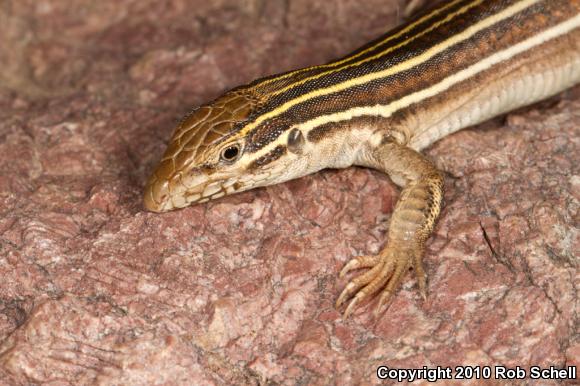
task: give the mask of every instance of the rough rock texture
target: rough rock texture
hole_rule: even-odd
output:
[[[159,384],[376,384],[376,366],[406,367],[471,365],[544,366],[580,365],[578,276],[580,175],[580,89],[440,141],[426,153],[448,172],[445,208],[425,258],[430,296],[421,302],[411,273],[387,313],[375,321],[367,304],[351,320],[344,321],[332,305],[346,281],[336,279],[341,266],[352,256],[377,252],[384,240],[397,189],[381,174],[361,169],[325,172],[281,185],[257,190],[167,214],[146,213],[141,206],[141,191],[147,176],[159,158],[176,121],[192,107],[257,76],[324,61],[349,51],[399,21],[403,0],[296,0],[128,1],[10,0],[0,3],[0,384],[102,385]]]

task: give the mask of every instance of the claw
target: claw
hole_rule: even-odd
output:
[[[379,313],[386,310],[385,304],[391,300],[392,296],[395,291],[399,286],[404,276],[405,271],[408,269],[408,266],[404,265],[402,266],[398,266],[386,288],[383,291],[379,299],[379,303],[377,309]]]
[[[351,296],[358,290],[374,280],[375,277],[382,266],[382,264],[378,264],[367,272],[361,275],[350,281],[342,292],[338,299],[336,303],[336,307],[338,308]]]
[[[381,262],[378,264],[371,270],[365,274],[353,280],[346,288],[350,287],[350,284],[356,284],[352,287],[348,289],[351,294],[359,288],[353,288],[362,283],[367,284],[357,293],[345,312],[344,317],[346,318],[350,315],[357,305],[381,289],[388,281],[392,272],[394,264],[389,260],[386,264],[382,262],[387,258],[383,257]],[[380,272],[376,272],[376,271],[380,268]],[[358,279],[359,283],[355,283]],[[345,298],[341,298],[343,302]],[[370,278],[370,280],[366,280]]]
[[[374,316],[378,316],[384,312],[388,307],[389,306],[385,307],[385,303],[386,305],[392,298],[392,292],[387,290],[385,290],[381,295],[379,302],[376,308],[375,307]]]
[[[426,276],[421,261],[422,249],[404,248],[393,246],[384,249],[378,256],[359,256],[349,261],[340,273],[341,277],[352,270],[362,268],[371,268],[366,272],[356,277],[349,282],[341,293],[336,302],[337,309],[347,302],[352,297],[344,313],[344,318],[348,318],[361,303],[377,292],[381,292],[377,306],[373,314],[377,316],[388,308],[388,305],[397,289],[400,285],[405,274],[412,265],[415,269],[422,298],[426,299]]]
[[[342,292],[341,293],[335,304],[336,308],[338,308],[344,304],[344,303],[350,295],[356,291],[356,286],[353,282],[349,282]]]
[[[364,296],[362,292],[359,292],[351,301],[347,307],[344,313],[344,319],[348,319],[349,317],[356,308]]]
[[[361,268],[368,268],[373,267],[380,261],[380,256],[359,256],[350,260],[344,267],[341,271],[339,275],[340,278],[344,277],[347,273],[353,270]]]
[[[360,263],[358,259],[351,259],[343,268],[339,274],[339,277],[342,278],[350,271],[356,269],[358,269],[360,267]]]

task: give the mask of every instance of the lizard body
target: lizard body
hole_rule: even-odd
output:
[[[440,211],[443,193],[443,174],[418,152],[446,135],[519,107],[544,99],[580,82],[580,0],[452,0],[414,19],[348,55],[335,61],[264,78],[231,90],[215,100],[194,110],[176,129],[164,156],[146,185],[144,204],[150,211],[163,212],[261,186],[283,182],[327,168],[342,168],[359,165],[384,171],[403,190],[392,215],[386,247],[377,255],[356,257],[347,264],[340,275],[361,267],[368,270],[349,282],[337,301],[337,308],[350,300],[345,312],[347,316],[365,299],[380,292],[377,311],[382,310],[410,267],[414,268],[422,295],[426,294],[426,276],[421,262],[425,243],[432,231]]]

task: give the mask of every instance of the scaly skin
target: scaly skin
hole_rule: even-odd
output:
[[[340,275],[343,276],[351,270],[361,268],[370,268],[367,272],[353,279],[346,287],[337,300],[335,307],[339,307],[354,294],[353,298],[345,312],[347,318],[358,304],[382,289],[376,313],[380,313],[387,302],[398,287],[408,269],[413,266],[415,270],[422,295],[426,298],[426,276],[422,264],[425,241],[429,238],[440,212],[443,193],[443,174],[425,157],[411,149],[388,140],[373,150],[367,166],[383,171],[398,181],[404,187],[393,213],[390,225],[387,245],[377,256],[360,256],[347,263]]]
[[[335,305],[339,308],[349,300],[345,316],[370,297],[380,292],[377,312],[381,312],[400,284],[409,268],[413,266],[422,295],[426,297],[426,276],[422,264],[425,246],[440,212],[443,193],[443,174],[418,152],[442,137],[508,111],[548,97],[580,82],[580,0],[453,0],[395,30],[348,56],[333,62],[262,79],[229,91],[216,100],[193,111],[177,128],[163,158],[147,184],[143,203],[150,211],[163,212],[254,188],[283,182],[327,168],[342,168],[357,165],[378,169],[404,189],[392,215],[386,246],[377,256],[358,256],[345,265],[341,275],[356,269],[368,269],[348,283]]]

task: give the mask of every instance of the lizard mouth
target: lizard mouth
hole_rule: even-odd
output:
[[[146,185],[144,195],[143,202],[146,209],[153,212],[165,212],[186,207],[195,203],[201,203],[227,195],[270,184],[280,178],[279,170],[290,171],[285,169],[283,165],[270,164],[260,170],[245,174],[240,168],[233,168],[218,170],[203,165],[190,168],[176,170],[170,157],[153,172]],[[287,177],[279,181],[287,180]]]
[[[180,171],[169,178],[159,178],[156,171],[151,176],[145,188],[145,192],[143,202],[146,209],[153,212],[165,212],[186,207],[194,203],[201,203],[227,195],[235,192],[241,190],[241,184],[234,179],[213,178],[203,173],[195,173],[193,177],[190,177],[184,180]]]

